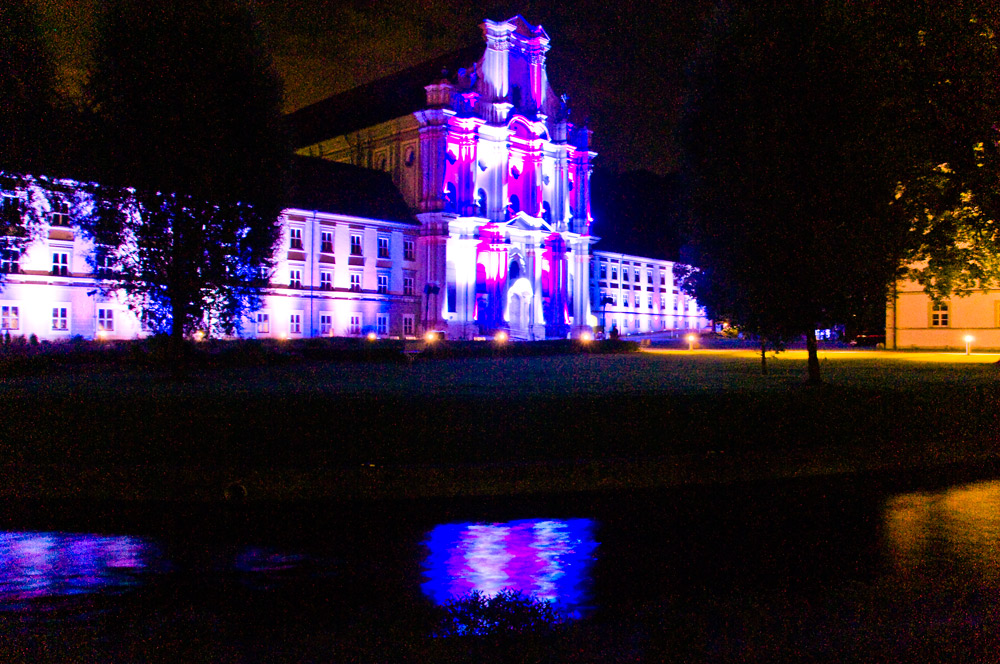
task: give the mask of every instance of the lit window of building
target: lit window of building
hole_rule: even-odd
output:
[[[19,313],[19,307],[17,306],[3,305],[5,306],[0,307],[0,329],[7,330],[18,330],[20,318]]]
[[[350,291],[361,292],[361,273],[357,272],[352,272],[350,275]]]
[[[68,276],[68,254],[62,252],[52,253],[52,267],[51,274],[55,276]]]
[[[289,333],[292,334],[297,335],[301,334],[301,314],[297,313],[291,313],[289,321]]]
[[[351,255],[355,256],[359,256],[363,255],[362,244],[362,234],[351,234]]]
[[[932,303],[931,322],[931,327],[949,327],[949,305],[946,303]]]
[[[64,331],[68,330],[68,311],[66,307],[54,307],[52,310],[52,331]]]
[[[361,333],[362,325],[362,319],[360,314],[351,314],[350,319],[349,334],[354,335],[358,335]]]
[[[59,199],[52,202],[52,208],[50,213],[49,222],[51,226],[60,227],[65,227],[69,226],[69,204],[64,200]]]
[[[384,314],[378,314],[376,320],[376,330],[377,334],[382,335],[388,335],[388,315]]]
[[[290,240],[290,244],[289,246],[291,250],[303,250],[302,234],[302,230],[297,228],[289,228]]]
[[[411,314],[405,314],[403,317],[403,331],[404,335],[409,336],[414,336],[414,316]]]
[[[390,237],[383,235],[379,235],[377,241],[378,243],[377,248],[378,252],[377,256],[381,259],[386,259],[390,258]]]
[[[323,290],[333,290],[333,272],[326,270],[320,272],[320,288]]]
[[[18,250],[8,249],[6,250],[0,250],[0,273],[10,274],[19,273],[19,261],[20,255]]]
[[[332,318],[332,314],[320,314],[320,334],[323,336],[331,336],[333,328]]]
[[[403,294],[410,296],[414,295],[415,293],[414,285],[415,281],[414,277],[408,276],[403,278]]]
[[[404,240],[403,246],[404,248],[404,260],[409,261],[413,261],[416,259],[415,250],[415,244],[413,240]]]
[[[258,312],[256,316],[256,328],[257,334],[270,334],[269,319],[269,313]]]
[[[289,287],[295,289],[301,288],[301,270],[297,269],[292,269],[289,273]]]
[[[321,253],[325,253],[332,254],[334,251],[333,233],[329,231],[321,231]]]
[[[377,277],[377,292],[381,294],[387,294],[389,289],[389,276],[386,274],[379,274]]]
[[[113,332],[115,328],[114,319],[114,310],[107,308],[98,308],[97,318],[98,324],[97,328],[99,332]]]

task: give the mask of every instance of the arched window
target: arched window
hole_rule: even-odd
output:
[[[509,206],[513,215],[520,211],[520,206],[519,197],[515,194],[510,195],[510,201]]]
[[[551,205],[547,202],[542,202],[542,218],[545,223],[551,224],[552,220]]]
[[[481,188],[477,190],[476,204],[479,217],[487,217],[488,211],[488,202],[487,195],[484,189]]]
[[[519,278],[521,273],[520,264],[516,259],[510,263],[509,269],[508,278],[511,283]]]
[[[446,186],[445,191],[445,212],[457,212],[457,193],[455,185],[456,184],[448,182]]]

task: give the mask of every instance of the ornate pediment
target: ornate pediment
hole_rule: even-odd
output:
[[[535,231],[540,230],[548,232],[552,232],[551,226],[541,219],[537,217],[533,217],[520,210],[511,220],[505,223],[506,227],[528,231]]]

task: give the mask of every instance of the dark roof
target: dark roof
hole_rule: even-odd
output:
[[[446,71],[449,78],[453,77],[459,68],[468,68],[482,57],[486,45],[480,43],[454,51],[399,72],[304,107],[285,116],[286,126],[296,148],[306,147],[315,143],[404,116],[426,107],[426,86],[442,79],[442,72]]]
[[[405,201],[388,173],[318,158],[295,156],[291,164],[288,206],[300,209],[342,214],[371,219],[418,224]]]

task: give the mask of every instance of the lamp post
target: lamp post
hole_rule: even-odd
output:
[[[686,340],[688,343],[689,351],[693,351],[693,348],[697,338],[695,334],[689,334],[686,336]]]
[[[966,350],[965,354],[970,356],[971,352],[971,344],[974,340],[973,336],[968,334],[964,336],[964,340],[966,345]]]

